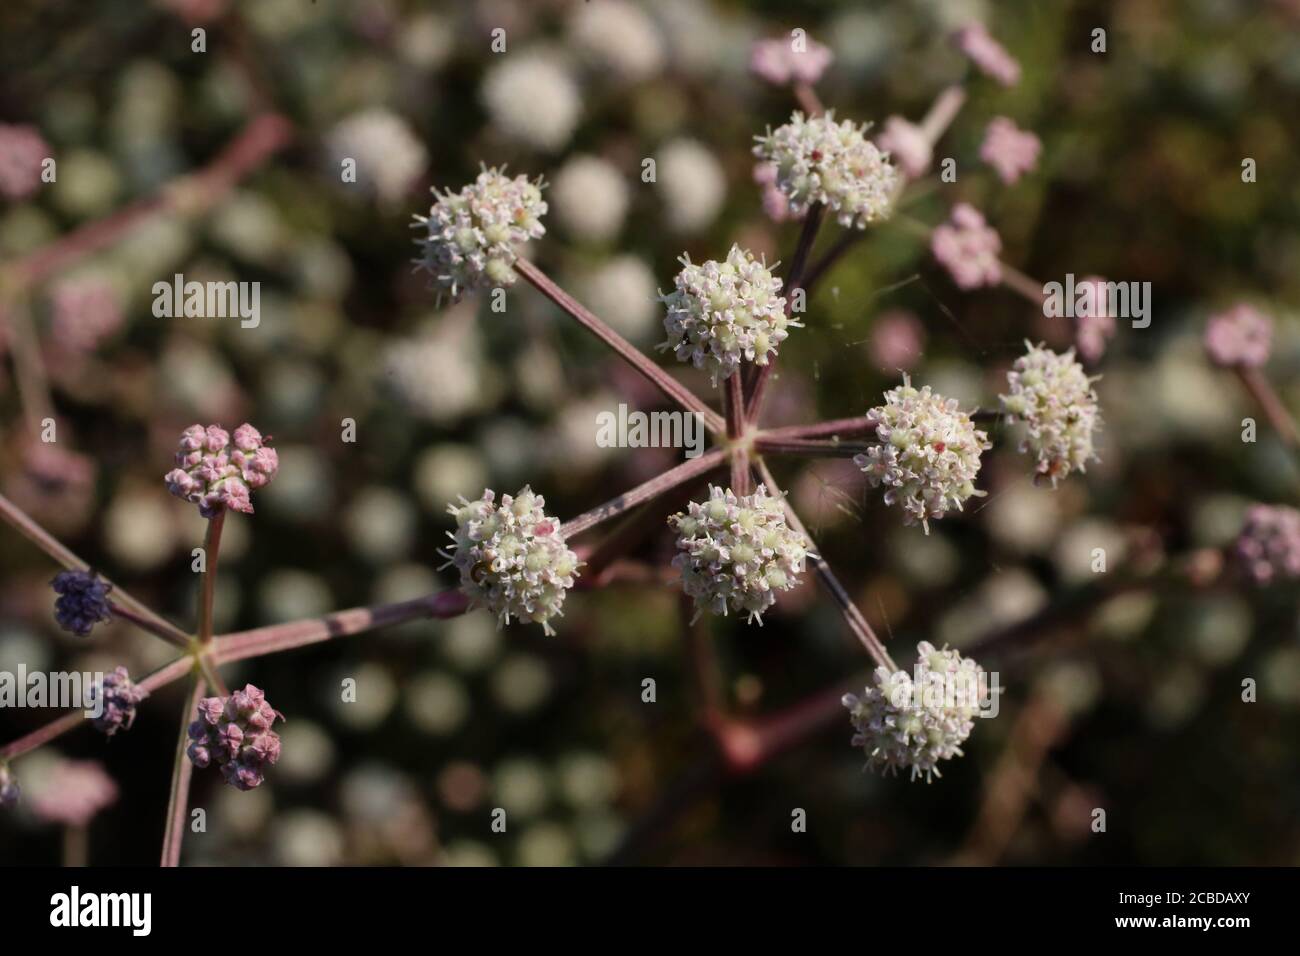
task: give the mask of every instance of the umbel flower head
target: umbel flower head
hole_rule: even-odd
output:
[[[690,361],[695,367],[708,370],[715,385],[737,371],[743,358],[765,366],[779,344],[788,337],[788,327],[802,325],[786,315],[786,299],[779,294],[783,282],[772,274],[765,262],[734,244],[723,262],[711,260],[696,266],[684,255],[681,260],[684,267],[675,278],[675,291],[661,298],[667,308],[664,324],[669,338],[658,348],[672,351],[680,361]]]
[[[133,724],[136,714],[137,705],[148,696],[148,692],[136,686],[130,679],[127,669],[119,665],[112,673],[106,674],[101,685],[95,688],[94,695],[97,700],[102,694],[102,711],[92,722],[96,729],[111,737],[120,730],[129,730]]]
[[[56,575],[50,585],[59,596],[55,603],[55,616],[58,623],[63,629],[82,637],[88,635],[96,623],[111,620],[112,613],[108,595],[112,588],[110,583],[98,577],[93,570],[65,570]]]
[[[900,175],[880,150],[863,136],[867,126],[858,126],[849,121],[835,123],[832,110],[821,116],[808,118],[796,111],[789,123],[756,138],[755,155],[777,166],[776,186],[789,198],[790,210],[796,217],[802,217],[814,203],[821,203],[833,210],[841,226],[862,228],[888,216],[901,181]]]
[[[856,732],[851,744],[862,747],[867,756],[867,767],[895,775],[901,769],[909,769],[912,781],[923,774],[929,783],[933,776],[942,776],[938,762],[963,754],[961,746],[972,731],[980,705],[983,668],[949,648],[938,650],[927,641],[919,644],[915,678],[906,671],[877,667],[874,676],[875,686],[868,686],[860,697],[849,693],[842,698]]]
[[[1038,478],[1050,480],[1053,484],[1073,471],[1085,472],[1087,461],[1096,459],[1093,443],[1094,432],[1100,425],[1098,400],[1090,379],[1074,356],[1073,347],[1062,355],[1027,342],[1028,352],[1016,361],[1008,375],[1011,392],[999,398],[1009,421],[1026,423],[1027,430],[1018,450],[1033,454],[1037,460],[1036,471]]]
[[[418,223],[426,228],[427,235],[416,240],[423,250],[417,266],[431,275],[440,293],[445,291],[457,302],[465,292],[483,288],[512,285],[515,279],[516,246],[546,233],[540,219],[548,210],[541,196],[543,181],[530,182],[524,175],[509,178],[497,169],[484,168],[474,182],[455,192],[433,193],[436,199],[427,217],[416,217]]]
[[[266,702],[264,691],[248,683],[243,690],[233,692],[227,697],[214,696],[201,699],[197,708],[197,719],[188,727],[189,744],[187,754],[194,766],[202,769],[216,762],[227,783],[242,791],[252,790],[263,782],[264,768],[278,762],[281,746],[280,736],[271,728],[276,718],[285,719]]]
[[[885,393],[885,404],[869,411],[867,417],[876,422],[877,444],[853,459],[874,487],[885,486],[885,504],[902,506],[905,525],[921,523],[928,534],[928,519],[942,517],[954,508],[960,510],[968,498],[987,494],[974,488],[974,481],[980,468],[980,453],[990,447],[986,433],[976,428],[970,415],[960,410],[957,401],[933,393],[928,385],[918,390],[905,374],[903,385]]]
[[[457,531],[448,533],[454,542],[450,550],[442,553],[460,572],[462,589],[472,600],[487,607],[505,625],[512,617],[541,624],[548,635],[554,633],[549,621],[560,613],[567,592],[575,583],[579,561],[560,532],[560,521],[544,514],[545,499],[525,486],[516,496],[503,495],[498,506],[493,490],[486,490],[480,499],[449,505],[448,511],[456,516]]]
[[[810,551],[811,543],[800,533],[787,525],[782,500],[768,496],[764,486],[759,486],[753,495],[737,496],[731,490],[710,486],[708,500],[689,504],[687,512],[669,517],[669,524],[677,534],[678,554],[672,563],[681,573],[685,593],[694,599],[698,616],[705,611],[724,616],[730,611],[747,614],[749,622],[762,622],[762,613],[775,602],[777,591],[794,588],[808,558],[818,557]]]
[[[1236,542],[1235,549],[1237,559],[1243,570],[1257,585],[1264,586],[1281,581],[1300,581],[1300,512],[1291,507],[1256,504],[1248,510],[1245,522]]]
[[[245,513],[254,513],[249,491],[263,487],[273,479],[278,469],[278,452],[264,444],[265,440],[257,429],[246,423],[237,428],[232,436],[218,425],[191,425],[182,435],[176,455],[177,467],[165,476],[168,489],[173,495],[198,505],[202,517],[211,518],[226,508]]]
[[[21,796],[21,789],[16,779],[13,775],[7,763],[0,761],[0,808],[8,809],[18,804]]]

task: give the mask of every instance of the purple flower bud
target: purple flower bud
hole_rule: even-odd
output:
[[[148,692],[136,686],[130,679],[126,667],[119,666],[111,673],[105,676],[101,686],[96,689],[96,696],[103,695],[102,713],[92,721],[95,728],[111,737],[120,730],[129,730],[134,722],[137,704],[148,696]]]
[[[203,768],[214,762],[219,766],[226,782],[240,790],[250,790],[262,783],[264,768],[277,763],[280,753],[280,737],[271,727],[275,720],[284,718],[268,704],[263,691],[250,684],[226,697],[209,697],[200,701],[197,709],[199,718],[190,725],[188,734],[192,742],[186,752],[195,767]]]
[[[107,597],[112,585],[96,576],[93,571],[68,570],[61,572],[52,580],[51,585],[60,596],[55,603],[55,618],[62,628],[79,636],[87,636],[96,623],[112,619],[111,608]]]

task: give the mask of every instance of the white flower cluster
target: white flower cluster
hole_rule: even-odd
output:
[[[449,552],[441,552],[460,572],[462,590],[474,601],[487,606],[504,625],[513,617],[542,624],[546,634],[554,633],[549,621],[560,614],[566,593],[575,583],[579,561],[560,533],[560,521],[544,514],[544,499],[525,486],[516,496],[502,495],[500,505],[494,504],[495,492],[487,489],[480,499],[470,502],[461,496],[459,505],[449,505],[448,511],[457,517],[457,531],[448,533],[454,543]]]
[[[685,593],[696,601],[697,616],[705,611],[725,616],[730,611],[747,612],[749,622],[762,622],[762,612],[775,603],[775,591],[793,588],[808,559],[818,557],[810,552],[810,541],[786,524],[782,500],[768,496],[763,485],[752,495],[741,496],[711,485],[707,501],[689,503],[688,511],[671,516],[668,522],[677,534],[679,552],[672,564],[680,570]]]
[[[835,123],[832,110],[823,115],[806,119],[801,112],[794,112],[791,122],[756,138],[755,155],[777,165],[776,185],[789,199],[791,211],[801,218],[812,204],[821,203],[833,209],[841,226],[863,228],[868,224],[887,217],[901,182],[900,174],[879,149],[864,137],[866,126],[859,127],[849,121]]]
[[[675,278],[675,291],[661,298],[667,308],[664,324],[669,338],[658,347],[662,350],[672,350],[678,359],[708,370],[715,385],[737,371],[743,358],[764,366],[788,334],[787,327],[802,325],[786,315],[786,299],[779,293],[783,282],[774,276],[764,262],[734,244],[723,262],[711,260],[699,265],[692,264],[686,255],[681,258],[684,267]]]
[[[952,508],[959,510],[968,498],[987,494],[974,488],[974,481],[980,468],[980,452],[991,447],[985,432],[977,429],[970,415],[960,410],[957,401],[933,393],[928,385],[918,391],[904,375],[904,385],[884,393],[885,404],[872,409],[867,416],[877,423],[876,434],[878,444],[853,459],[875,487],[886,486],[885,504],[902,506],[906,525],[921,523],[928,534],[928,518],[941,518]]]
[[[448,291],[455,301],[466,291],[484,287],[512,285],[515,280],[516,245],[546,234],[540,219],[548,210],[541,196],[542,181],[532,182],[522,175],[509,179],[497,169],[484,168],[475,181],[458,192],[434,193],[436,200],[427,217],[415,217],[427,230],[427,235],[416,241],[423,247],[419,267],[430,273],[439,287]]]
[[[937,650],[930,642],[919,643],[915,678],[902,670],[892,672],[881,666],[874,671],[875,686],[867,686],[861,697],[848,693],[842,698],[856,732],[851,744],[864,748],[868,768],[881,768],[882,773],[896,774],[900,768],[910,769],[912,781],[923,774],[929,783],[933,776],[942,776],[938,762],[963,754],[961,746],[973,729],[975,716],[979,713],[983,671],[974,661],[962,658],[954,649]]]
[[[1073,347],[1061,355],[1027,342],[1028,352],[1016,361],[1008,375],[1010,394],[1000,396],[1002,407],[1011,422],[1025,422],[1027,430],[1018,450],[1031,453],[1037,458],[1036,475],[1050,480],[1053,484],[1073,471],[1085,472],[1087,461],[1096,459],[1093,443],[1094,432],[1100,425],[1097,396],[1082,366],[1075,360]]]

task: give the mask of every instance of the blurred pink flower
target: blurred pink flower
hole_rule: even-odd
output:
[[[80,827],[87,825],[94,816],[117,800],[119,789],[98,761],[62,760],[54,768],[42,787],[29,796],[29,803],[34,814],[39,818],[48,822]]]
[[[931,162],[933,146],[922,127],[896,115],[886,119],[883,132],[877,137],[876,143],[904,173],[909,179],[916,179],[923,175]]]
[[[1076,314],[1075,343],[1079,355],[1088,363],[1096,363],[1104,354],[1108,340],[1114,337],[1117,328],[1115,316],[1110,313],[1105,278],[1098,276],[1087,276],[1076,283],[1076,290],[1086,287],[1091,289],[1091,309],[1085,314]]]
[[[932,231],[931,249],[937,261],[946,268],[960,288],[969,289],[998,284],[1002,276],[1001,265],[998,258],[1001,248],[1000,238],[995,230],[988,226],[982,214],[969,204],[960,203],[953,207],[949,222],[940,225]]]
[[[992,37],[982,23],[972,22],[956,32],[954,39],[959,49],[983,72],[1007,87],[1013,86],[1019,81],[1021,70],[1018,63],[997,40]]]
[[[0,123],[0,194],[11,201],[25,199],[36,191],[41,182],[41,168],[43,161],[51,155],[51,148],[34,126],[26,125],[11,125]]]
[[[1236,543],[1236,554],[1246,574],[1258,585],[1268,585],[1280,579],[1294,581],[1300,578],[1300,512],[1291,507],[1256,504],[1248,510],[1245,522]]]
[[[775,163],[762,162],[755,165],[753,171],[753,180],[761,186],[761,200],[764,211],[771,220],[779,223],[795,218],[790,211],[788,197],[776,186],[777,168]]]
[[[980,151],[981,159],[995,169],[1004,184],[1011,185],[1036,166],[1041,149],[1041,142],[1035,134],[1019,129],[1013,121],[1006,117],[996,117],[988,125]]]
[[[59,442],[45,442],[32,438],[22,442],[18,450],[22,466],[10,472],[5,481],[5,493],[19,507],[46,525],[63,532],[74,530],[84,523],[93,504],[97,467],[93,459],[87,456],[64,450]]]
[[[1212,316],[1208,323],[1204,337],[1204,346],[1211,361],[1220,366],[1231,367],[1257,368],[1267,363],[1271,349],[1272,323],[1270,318],[1250,305],[1241,303],[1226,311]]]
[[[757,41],[752,47],[750,65],[752,72],[771,83],[781,85],[793,82],[815,84],[832,61],[833,55],[827,47],[807,37],[803,51],[794,50],[794,37],[784,37]]]
[[[122,325],[123,312],[112,284],[104,278],[88,276],[60,282],[52,291],[52,330],[54,338],[59,344],[78,351],[92,351]]]
[[[914,367],[921,355],[924,344],[924,327],[915,314],[907,310],[890,310],[878,316],[870,333],[869,347],[873,362],[881,369],[907,371]]]

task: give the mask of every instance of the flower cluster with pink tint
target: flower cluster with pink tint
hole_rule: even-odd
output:
[[[197,708],[198,719],[190,724],[188,734],[191,742],[186,753],[194,766],[202,769],[215,762],[220,768],[226,782],[244,792],[262,784],[264,768],[277,763],[281,748],[280,736],[271,728],[276,718],[285,719],[266,702],[264,691],[248,683],[242,691],[233,691],[229,697],[210,697],[200,700]]]
[[[1252,306],[1242,303],[1224,312],[1212,316],[1207,326],[1204,338],[1204,345],[1211,362],[1224,367],[1258,368],[1267,363],[1271,351],[1272,323],[1270,318]]]
[[[41,182],[42,162],[52,154],[50,147],[34,127],[26,125],[12,125],[0,123],[0,194],[10,200],[19,200],[27,198],[37,190]]]
[[[1259,504],[1250,507],[1235,546],[1236,556],[1246,574],[1257,584],[1263,586],[1282,580],[1300,580],[1300,511],[1286,506],[1272,506]]]
[[[982,214],[968,203],[960,203],[953,207],[949,221],[936,227],[931,235],[931,250],[936,259],[950,274],[959,287],[966,290],[999,284],[1002,277],[1002,268],[998,257],[1001,251],[1001,242],[998,233],[988,225]]]
[[[1022,130],[1008,117],[996,117],[988,124],[980,151],[980,158],[995,170],[1004,184],[1010,185],[1035,168],[1041,151],[1041,141],[1034,133]]]
[[[168,489],[173,495],[198,505],[204,518],[213,518],[225,508],[245,513],[254,512],[249,493],[271,482],[278,469],[278,457],[275,450],[265,445],[263,436],[246,422],[236,429],[233,436],[218,426],[191,425],[182,435],[176,457],[177,467],[165,476]]]
[[[997,40],[992,37],[982,23],[972,22],[954,33],[954,41],[957,46],[982,72],[1008,87],[1015,85],[1020,79],[1021,69],[1018,63]]]
[[[94,816],[117,800],[118,788],[98,761],[62,760],[52,770],[48,780],[38,790],[34,787],[30,802],[33,813],[39,818],[48,822],[77,827],[86,826]]]
[[[762,39],[754,43],[751,53],[750,68],[759,77],[775,85],[784,85],[792,82],[810,84],[816,84],[834,57],[828,47],[805,37],[803,50],[795,49],[795,38]]]

